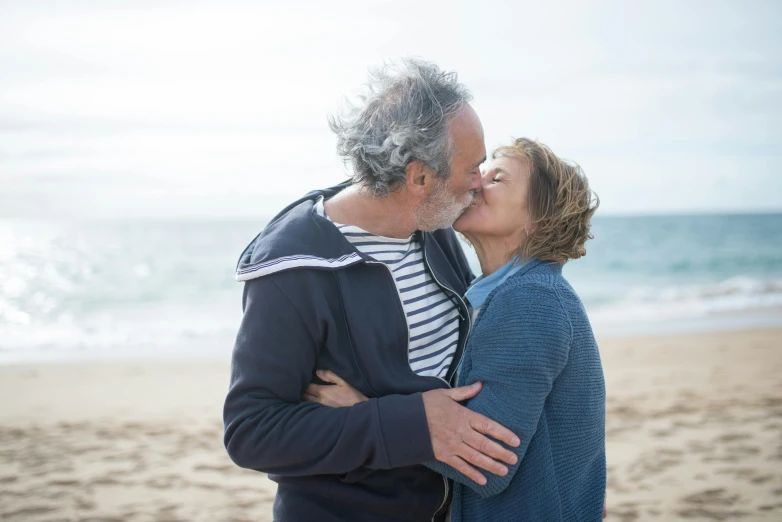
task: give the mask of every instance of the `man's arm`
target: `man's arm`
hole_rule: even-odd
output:
[[[421,394],[405,396],[395,395],[367,401],[351,408],[330,408],[301,400],[302,394],[312,378],[319,346],[316,325],[304,321],[294,304],[275,282],[274,275],[246,283],[244,315],[233,352],[230,387],[224,404],[225,445],[230,457],[238,466],[284,475],[342,474],[361,467],[385,469],[416,464],[434,458]]]
[[[297,476],[320,474],[343,474],[358,468],[385,469],[420,464],[434,458],[448,463],[458,458],[494,473],[504,472],[504,467],[493,459],[514,463],[515,455],[484,435],[512,445],[520,443],[515,435],[495,422],[458,404],[476,394],[480,387],[432,391],[407,395],[391,395],[362,402],[351,407],[333,408],[301,400],[316,368],[320,335],[313,321],[307,321],[272,276],[246,282],[244,316],[233,353],[230,388],[224,406],[225,446],[232,460],[239,466],[282,475]]]
[[[521,436],[521,444],[513,450],[518,458],[518,463],[509,467],[509,472],[502,476],[488,475],[484,486],[479,485],[458,470],[441,462],[426,463],[428,467],[472,489],[485,498],[499,494],[507,488],[517,470],[538,425],[545,401],[555,380],[567,362],[571,340],[569,322],[554,290],[544,284],[526,285],[523,294],[514,288],[498,293],[487,306],[484,317],[500,317],[500,321],[478,323],[471,339],[472,363],[469,379],[482,381],[485,385],[482,393],[467,402],[467,408],[496,419]],[[533,302],[537,313],[520,313],[528,307]]]

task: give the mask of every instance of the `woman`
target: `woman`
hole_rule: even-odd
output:
[[[585,255],[584,242],[590,238],[590,220],[598,204],[580,168],[561,160],[545,146],[529,139],[517,139],[509,146],[498,148],[484,173],[482,191],[453,226],[474,246],[484,274],[465,293],[476,319],[459,372],[459,387],[481,380],[484,389],[466,405],[516,432],[522,442],[518,448],[510,448],[519,458],[505,476],[489,475],[482,486],[453,468],[438,461],[427,465],[455,481],[451,515],[453,521],[567,521],[598,520],[602,519],[606,476],[605,449],[605,387],[600,357],[587,315],[578,296],[562,275],[563,263]],[[320,371],[319,376],[337,386],[311,385],[305,398],[331,406],[348,406],[366,398],[332,373]]]

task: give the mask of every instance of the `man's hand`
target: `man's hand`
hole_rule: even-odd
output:
[[[473,465],[500,476],[507,475],[508,469],[499,460],[511,465],[517,463],[517,456],[494,441],[484,435],[488,435],[511,446],[517,447],[520,443],[519,438],[510,431],[494,421],[457,403],[473,397],[481,390],[481,382],[467,386],[446,390],[442,389],[429,391],[422,394],[434,454],[436,459],[451,466],[481,485],[486,485],[486,479]]]

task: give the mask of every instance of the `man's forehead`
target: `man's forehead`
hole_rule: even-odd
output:
[[[452,117],[448,124],[452,144],[455,149],[455,155],[461,161],[469,163],[470,168],[474,168],[485,161],[486,154],[483,131],[481,123],[475,111],[468,105],[467,107]]]
[[[452,116],[451,117],[448,122],[449,130],[454,133],[467,134],[478,134],[483,140],[483,129],[480,119],[477,114],[471,106],[467,105],[461,110]]]

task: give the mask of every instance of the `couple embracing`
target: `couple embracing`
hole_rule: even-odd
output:
[[[340,153],[352,166],[352,179],[335,187],[311,192],[279,213],[241,254],[236,277],[244,283],[243,318],[232,356],[230,387],[224,405],[225,447],[237,466],[265,472],[278,484],[273,510],[275,522],[594,521],[602,519],[606,481],[604,379],[598,348],[581,301],[561,273],[565,262],[583,256],[597,202],[582,171],[536,141],[521,138],[486,155],[481,121],[469,103],[471,96],[455,75],[424,61],[409,60],[373,73],[363,101],[331,121]],[[476,250],[483,275],[475,279],[453,230],[463,234]]]

